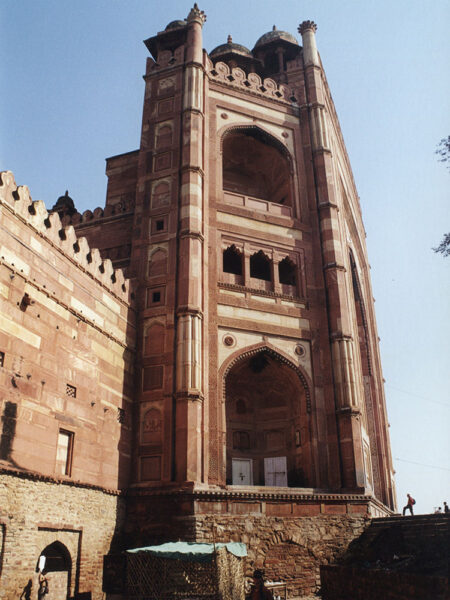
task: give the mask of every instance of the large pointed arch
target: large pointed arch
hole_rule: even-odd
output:
[[[242,360],[244,360],[261,352],[266,352],[279,360],[289,366],[292,370],[296,372],[305,389],[307,411],[311,413],[311,391],[313,388],[311,379],[304,369],[299,365],[297,365],[280,349],[267,342],[262,342],[234,352],[222,365],[219,372],[222,382],[222,397],[225,398],[226,388],[226,377],[232,367]]]
[[[315,485],[315,474],[312,443],[311,384],[306,373],[288,357],[270,344],[264,342],[232,354],[221,368],[222,394],[221,438],[223,442],[221,461],[223,483],[240,485],[235,476],[235,466],[243,464],[250,474],[241,485],[259,485],[301,487],[311,487]],[[285,471],[286,477],[275,478],[272,473],[281,469]]]

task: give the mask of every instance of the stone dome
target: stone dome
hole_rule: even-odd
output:
[[[258,39],[254,47],[255,49],[272,42],[278,40],[283,40],[299,46],[297,39],[293,35],[288,32],[277,30],[274,25],[272,31],[267,32]]]
[[[187,25],[187,21],[185,20],[176,20],[172,21],[166,26],[165,31],[166,31],[177,28],[186,26]]]
[[[252,58],[252,54],[250,50],[246,47],[240,44],[234,43],[233,44],[231,36],[228,36],[228,40],[226,44],[219,45],[211,51],[210,56],[215,58],[225,54],[233,53],[245,56]]]
[[[73,215],[76,211],[73,199],[69,195],[66,189],[65,195],[58,197],[57,201],[51,210],[60,213],[66,214]]]

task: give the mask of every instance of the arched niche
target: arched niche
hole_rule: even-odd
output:
[[[152,209],[156,209],[170,204],[171,198],[171,186],[169,181],[164,180],[159,182],[155,183],[152,189],[152,196],[151,205]]]
[[[158,322],[154,322],[147,327],[145,331],[144,342],[144,355],[148,356],[155,355],[159,355],[163,354],[164,350],[165,332],[165,327],[162,323]]]
[[[222,141],[223,190],[244,195],[291,207],[293,203],[291,180],[291,167],[289,155],[285,147],[275,138],[258,127],[233,128],[226,133]]]
[[[225,413],[224,417],[226,446],[224,453],[226,483],[234,485],[259,485],[301,487],[310,487],[314,485],[311,442],[310,404],[309,391],[305,378],[297,367],[270,348],[260,348],[242,354],[232,361],[224,375]]]
[[[166,249],[158,248],[151,254],[148,267],[148,277],[154,277],[167,274],[167,254]]]
[[[157,129],[156,136],[156,149],[160,150],[161,149],[169,147],[172,145],[172,126],[168,124],[164,124]]]

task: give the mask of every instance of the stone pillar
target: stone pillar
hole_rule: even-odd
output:
[[[307,20],[301,23],[298,28],[299,33],[302,35],[303,57],[304,66],[306,67],[311,65],[320,66],[319,57],[316,44],[315,33],[317,30],[317,25],[312,21]]]
[[[185,71],[184,76],[182,130],[180,204],[178,237],[177,326],[176,377],[176,458],[176,480],[197,482],[202,480],[202,446],[203,358],[202,346],[203,330],[203,188],[204,88],[204,71],[202,63],[202,27],[206,17],[196,4],[187,17],[188,27]]]
[[[251,287],[250,272],[250,254],[248,249],[244,248],[244,284],[247,287]]]
[[[337,203],[327,122],[328,118],[324,101],[325,93],[320,63],[315,40],[316,24],[311,21],[304,21],[297,30],[302,34],[303,50],[304,74],[309,121],[320,231],[325,284],[327,294],[331,351],[332,359],[336,414],[340,446],[343,487],[351,489],[364,487],[364,463],[360,420],[361,416],[360,403],[364,397],[360,370],[353,335],[346,277],[347,277],[341,241],[342,235]]]
[[[286,83],[287,79],[284,66],[284,48],[280,47],[276,49],[276,52],[278,60],[279,76],[279,81],[282,82]]]
[[[279,261],[278,257],[274,256],[271,265],[272,273],[273,291],[276,293],[281,293],[281,285],[279,279]]]

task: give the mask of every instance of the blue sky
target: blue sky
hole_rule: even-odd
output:
[[[450,134],[450,37],[448,33],[450,6],[447,1],[390,0],[245,1],[229,0],[225,3],[208,0],[198,3],[207,15],[203,43],[208,52],[232,35],[234,41],[252,48],[257,38],[275,25],[296,35],[298,23],[308,18],[318,23],[317,42],[338,113],[361,200],[366,231],[381,348],[399,507],[403,506],[407,491],[417,499],[416,512],[429,512],[450,498],[450,393],[450,326],[449,279],[450,261],[430,251],[450,229],[449,172],[433,153],[440,139]],[[49,208],[67,188],[80,211],[104,205],[106,189],[104,158],[138,148],[144,87],[142,78],[148,53],[141,41],[163,29],[169,21],[187,16],[191,1],[120,0],[2,0],[0,8],[1,95],[0,128],[0,169],[13,170],[18,184],[28,184],[33,198],[43,200]]]

